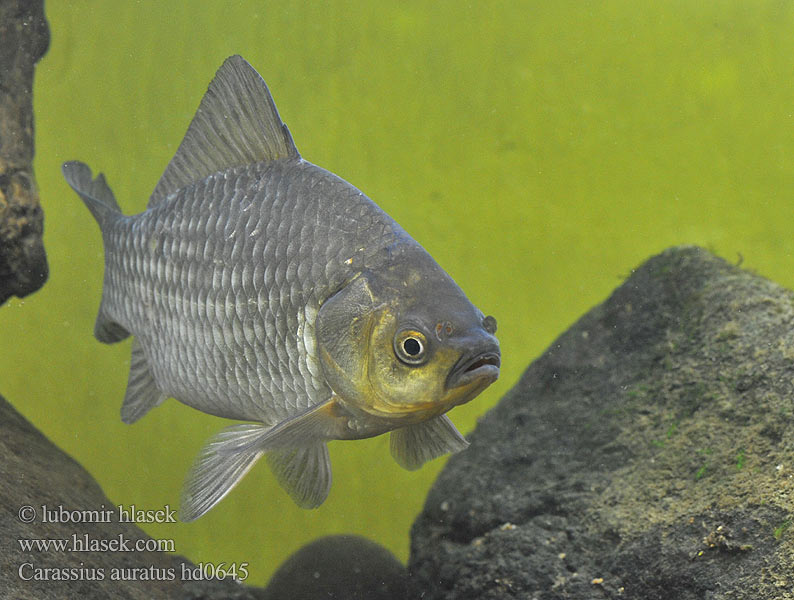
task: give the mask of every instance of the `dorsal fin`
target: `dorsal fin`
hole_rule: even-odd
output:
[[[240,56],[235,55],[226,59],[209,86],[179,148],[160,179],[148,203],[150,207],[174,191],[224,169],[261,161],[300,157],[290,133],[280,118],[272,97],[264,81],[252,66]]]

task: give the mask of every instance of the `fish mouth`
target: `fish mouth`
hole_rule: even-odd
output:
[[[500,368],[500,354],[498,350],[489,349],[462,357],[451,370],[447,380],[447,389],[457,388],[469,385],[478,381],[483,389],[498,379]]]

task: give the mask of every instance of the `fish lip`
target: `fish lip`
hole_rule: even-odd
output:
[[[498,378],[501,364],[501,356],[499,351],[491,348],[484,351],[477,351],[463,356],[452,369],[447,379],[447,388],[450,389],[465,386],[480,379],[483,383],[487,382],[483,388],[492,383]]]

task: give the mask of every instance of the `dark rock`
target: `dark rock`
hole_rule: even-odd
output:
[[[42,238],[43,217],[32,167],[34,149],[32,95],[34,65],[45,53],[49,43],[49,30],[44,15],[43,0],[0,0],[0,305],[13,295],[22,297],[39,289],[47,279],[48,269]]]
[[[642,265],[605,302],[585,315],[528,368],[517,385],[477,424],[468,450],[452,457],[432,489],[412,531],[411,572],[419,593],[430,599],[496,598],[579,599],[589,598],[656,599],[751,598],[757,600],[794,598],[794,411],[794,294],[771,282],[733,266],[699,248],[672,248]]]
[[[286,560],[273,576],[266,589],[268,600],[292,599],[311,600],[329,599],[350,600],[403,600],[407,598],[407,572],[404,566],[386,549],[362,537],[350,535],[338,535],[321,538],[303,547]]]
[[[58,449],[0,397],[0,539],[3,545],[0,551],[0,597],[18,600],[78,598],[220,600],[255,600],[264,596],[261,589],[245,587],[231,580],[185,581],[182,569],[195,569],[195,565],[176,555],[155,551],[114,551],[115,545],[79,553],[80,545],[89,550],[93,544],[116,544],[119,548],[135,549],[135,543],[153,541],[134,524],[118,522],[118,508],[110,502],[90,475],[77,463]],[[37,548],[41,540],[64,540],[71,546],[67,549]],[[81,515],[73,511],[97,511],[75,522]],[[46,506],[50,517],[44,522],[42,506]],[[22,547],[33,539],[31,548]],[[116,581],[120,575],[127,580]],[[72,522],[66,522],[66,512]]]

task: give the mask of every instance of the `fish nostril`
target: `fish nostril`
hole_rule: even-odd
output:
[[[436,324],[435,332],[437,339],[442,340],[448,338],[452,335],[455,330],[453,324],[449,321],[444,321]]]
[[[494,317],[489,315],[483,319],[482,324],[485,330],[492,335],[496,333],[497,329],[497,322]]]

